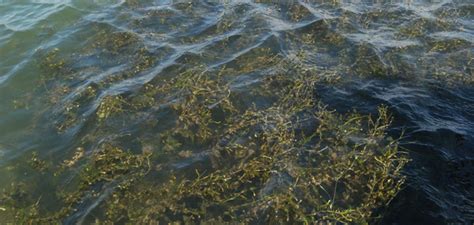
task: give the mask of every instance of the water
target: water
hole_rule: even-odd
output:
[[[148,85],[175,76],[184,68],[201,66],[208,69],[228,68],[232,90],[248,92],[268,73],[278,68],[274,59],[303,59],[304,63],[341,77],[335,84],[315,85],[315,97],[330,108],[342,113],[354,110],[363,113],[375,113],[378,105],[387,104],[395,119],[388,133],[394,137],[402,136],[401,147],[410,153],[411,161],[404,171],[407,176],[406,186],[391,203],[381,223],[389,224],[422,224],[470,223],[474,221],[474,88],[474,5],[468,1],[282,1],[278,3],[242,1],[222,2],[138,1],[0,1],[0,188],[7,189],[12,183],[26,183],[26,190],[52,210],[56,207],[54,194],[58,188],[72,186],[81,166],[75,166],[66,175],[54,176],[52,171],[38,172],[30,168],[33,152],[49,166],[56,166],[73,155],[77,148],[85,148],[85,159],[103,142],[113,141],[136,151],[160,151],[157,134],[167,129],[176,118],[174,114],[160,108],[164,105],[146,103],[146,99],[137,99]],[[102,102],[107,101],[108,96],[120,96],[127,100],[144,100],[142,108],[114,117],[98,113]],[[206,150],[189,159],[158,157],[158,161],[171,163],[165,170],[184,170],[190,165],[205,162]],[[81,222],[100,202],[90,200],[78,207],[80,212],[65,219],[66,223]],[[110,189],[101,193],[102,199],[110,195]],[[107,126],[101,125],[101,118],[107,119]],[[263,98],[259,104],[266,105]]]

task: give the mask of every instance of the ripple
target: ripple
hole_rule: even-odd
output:
[[[387,216],[387,220],[399,221],[439,221],[454,223],[466,223],[474,219],[473,173],[474,119],[473,59],[474,46],[473,5],[462,1],[416,1],[405,3],[386,1],[355,3],[344,1],[335,4],[324,1],[306,1],[266,2],[234,1],[227,3],[200,1],[195,2],[153,1],[75,1],[61,2],[44,0],[28,3],[0,2],[0,80],[1,108],[0,131],[0,141],[15,137],[15,151],[0,146],[0,164],[3,165],[36,149],[58,157],[67,155],[80,140],[96,147],[105,140],[114,141],[119,137],[159,139],[156,134],[165,129],[174,119],[173,114],[166,110],[167,105],[176,100],[173,96],[160,96],[160,102],[129,115],[119,115],[101,124],[96,112],[107,98],[116,97],[125,99],[124,108],[129,107],[126,102],[147,91],[147,87],[180,75],[186,69],[203,66],[209,71],[224,71],[231,84],[231,90],[240,93],[250,92],[270,73],[281,73],[285,76],[292,76],[291,71],[279,71],[279,60],[284,59],[302,62],[318,76],[333,72],[341,77],[337,84],[318,84],[315,90],[316,98],[341,113],[355,110],[365,113],[374,113],[377,105],[386,104],[395,115],[395,121],[390,131],[395,137],[404,132],[403,145],[414,155],[413,164],[407,171],[409,186],[393,204],[392,212],[405,216],[398,218]],[[170,159],[165,170],[186,170],[200,163],[208,163],[208,150],[201,150],[186,159]],[[69,218],[72,223],[83,220],[106,198],[113,188],[99,192],[98,198],[86,198],[78,213]],[[419,216],[409,212],[413,207],[421,209]],[[262,98],[262,105],[271,104]],[[242,99],[242,104],[247,104],[250,100]],[[25,124],[8,122],[20,120]],[[421,201],[412,204],[412,198]],[[33,132],[34,138],[27,140]],[[48,141],[42,140],[48,134]]]

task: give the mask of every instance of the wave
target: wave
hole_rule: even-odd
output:
[[[0,95],[8,96],[0,100],[5,117],[0,121],[13,120],[15,112],[29,112],[23,117],[33,121],[30,126],[21,128],[38,135],[29,142],[21,138],[22,133],[15,133],[16,141],[25,143],[16,154],[0,149],[0,158],[9,155],[1,164],[11,162],[36,148],[51,154],[58,154],[57,160],[71,152],[80,141],[96,146],[103,140],[115,140],[117,135],[146,139],[162,131],[175,117],[163,107],[178,99],[168,95],[152,106],[130,110],[135,113],[114,117],[108,121],[101,123],[98,113],[106,102],[116,99],[124,104],[117,109],[125,111],[132,100],[148,105],[147,91],[156,84],[166,82],[192,68],[204,68],[208,71],[224,71],[233,92],[249,92],[270,74],[280,73],[284,76],[291,76],[293,71],[279,71],[281,60],[297,61],[319,76],[331,74],[341,77],[336,85],[316,85],[315,97],[329,107],[343,113],[354,110],[370,114],[381,104],[387,105],[394,114],[396,119],[390,131],[394,137],[404,133],[403,144],[414,156],[414,165],[407,170],[410,193],[403,192],[393,205],[403,205],[391,210],[400,214],[407,213],[410,197],[416,193],[425,206],[418,218],[441,218],[445,221],[463,222],[471,220],[474,197],[472,193],[472,153],[468,151],[474,144],[474,113],[472,60],[474,27],[472,23],[472,5],[459,1],[396,3],[385,1],[378,3],[356,4],[346,1],[328,3],[324,1],[288,1],[277,3],[230,2],[224,3],[202,1],[189,3],[166,1],[105,1],[113,5],[95,2],[73,1],[57,3],[53,1],[38,1],[33,4],[4,3],[0,8]],[[206,149],[202,153],[187,159],[174,159],[168,163],[174,171],[207,160]],[[70,221],[80,221],[108,195],[109,188],[98,200],[89,199],[79,208],[86,209],[71,217]],[[0,122],[0,129],[11,129],[7,122]],[[42,134],[50,136],[50,143],[44,143]],[[13,137],[0,133],[0,141]],[[441,171],[442,180],[432,178]],[[247,104],[247,99],[241,99],[242,104]],[[163,124],[156,127],[152,121]],[[387,220],[397,220],[389,215]],[[135,146],[137,140],[129,140]]]

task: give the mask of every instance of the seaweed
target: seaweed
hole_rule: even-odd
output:
[[[92,151],[91,156],[84,160],[85,148],[79,147],[71,159],[64,160],[60,167],[66,172],[80,164],[81,170],[76,187],[58,194],[62,207],[52,212],[43,208],[40,202],[30,201],[22,207],[11,203],[4,208],[17,214],[15,221],[25,221],[29,223],[59,223],[74,215],[84,221],[110,223],[266,223],[270,224],[293,223],[368,223],[379,218],[378,209],[386,207],[402,187],[405,178],[402,174],[402,168],[408,161],[407,155],[398,150],[397,141],[385,136],[392,119],[386,106],[379,107],[377,117],[356,113],[340,114],[328,109],[314,97],[314,86],[319,82],[324,82],[332,80],[303,64],[280,60],[281,70],[262,79],[254,94],[265,96],[268,88],[273,89],[273,104],[268,107],[236,107],[234,95],[246,95],[232,89],[221,70],[216,72],[195,68],[184,71],[170,81],[164,80],[153,85],[148,84],[140,95],[154,100],[138,101],[127,101],[128,96],[109,96],[104,98],[96,113],[99,121],[103,121],[124,111],[142,109],[159,102],[167,101],[176,118],[174,125],[161,133],[162,149],[181,158],[191,158],[196,150],[190,150],[190,146],[210,148],[209,160],[213,166],[194,167],[194,173],[178,171],[162,176],[160,180],[151,179],[167,165],[152,157],[155,151],[145,143],[141,151],[125,150],[112,141],[106,141]],[[75,211],[81,202],[106,196],[100,203],[93,219],[87,215],[76,215]]]
[[[402,170],[409,161],[409,156],[398,148],[398,140],[386,135],[392,119],[387,106],[377,108],[377,115],[366,115],[355,112],[342,113],[331,110],[317,98],[315,85],[329,85],[339,82],[342,71],[351,70],[358,75],[386,75],[392,72],[371,44],[361,44],[346,53],[344,47],[350,43],[346,37],[332,30],[332,25],[326,21],[315,21],[283,37],[299,39],[304,48],[298,52],[281,53],[268,46],[273,40],[271,36],[265,44],[251,50],[222,65],[211,68],[201,62],[202,56],[189,52],[176,60],[177,64],[168,68],[137,90],[111,94],[103,91],[106,87],[136,76],[153,67],[159,59],[143,42],[143,37],[130,32],[99,32],[85,52],[105,56],[104,65],[98,65],[99,70],[127,61],[125,68],[93,83],[85,85],[77,97],[63,104],[58,96],[68,94],[72,90],[55,79],[65,74],[70,79],[77,75],[68,61],[61,58],[57,48],[43,56],[42,73],[47,76],[41,79],[48,92],[49,103],[62,105],[55,127],[61,133],[77,124],[85,111],[91,112],[93,118],[85,134],[78,132],[78,145],[70,148],[73,153],[49,165],[34,152],[28,165],[39,172],[56,169],[54,185],[56,192],[55,207],[51,207],[31,194],[29,188],[20,183],[13,183],[8,190],[4,190],[0,199],[0,214],[7,221],[27,224],[88,222],[111,224],[201,223],[328,224],[348,223],[365,224],[378,221],[383,210],[403,187],[405,179]],[[306,48],[339,49],[353,67],[334,66],[319,68],[308,58]],[[430,27],[428,21],[420,20],[400,32],[400,36],[421,37]],[[229,36],[220,43],[223,51],[230,51],[229,42],[239,49],[252,42],[251,37]],[[310,16],[308,9],[301,5],[293,5],[286,11],[291,22],[299,22]],[[229,20],[223,20],[202,34],[222,34],[234,28],[232,13]],[[431,51],[436,52],[464,46],[463,42],[432,42]],[[251,77],[250,88],[244,89],[235,84],[243,76]],[[196,3],[177,3],[174,8],[191,12]],[[381,16],[377,12],[360,22],[369,27],[370,21]],[[127,1],[128,7],[139,7],[138,1]],[[130,133],[116,127],[121,125],[132,127]],[[94,205],[90,211],[81,211],[85,205]],[[184,42],[197,42],[199,38],[194,36]],[[409,30],[414,26],[427,27],[422,30]],[[67,177],[68,184],[60,183],[62,177]],[[179,162],[192,162],[178,168]],[[165,121],[159,121],[160,115],[165,115]],[[20,101],[15,106],[24,107]]]

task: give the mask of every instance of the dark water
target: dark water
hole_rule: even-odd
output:
[[[108,96],[135,96],[156,80],[172,77],[182,69],[198,66],[212,69],[226,67],[232,74],[232,86],[235,90],[248,91],[269,72],[276,68],[273,58],[296,59],[304,58],[304,64],[341,77],[334,85],[316,85],[314,95],[330,108],[342,113],[354,110],[364,113],[375,113],[379,104],[387,104],[395,119],[389,134],[395,137],[402,135],[401,146],[408,151],[412,162],[406,167],[407,185],[391,203],[381,223],[388,224],[472,224],[474,219],[474,5],[471,1],[231,1],[70,1],[66,2],[44,1],[0,1],[0,188],[6,189],[13,182],[32,184],[30,190],[54,208],[53,194],[59,187],[68,186],[80,169],[58,177],[48,172],[40,174],[31,170],[27,165],[34,155],[55,165],[70,157],[79,146],[84,147],[86,157],[101,143],[112,140],[134,149],[152,148],[156,152],[155,134],[165,129],[174,117],[156,105],[112,119],[105,128],[97,123],[98,109]],[[86,201],[79,211],[66,221],[73,223],[79,221],[97,205],[95,201]],[[191,159],[165,158],[177,171],[201,160],[199,155]]]

